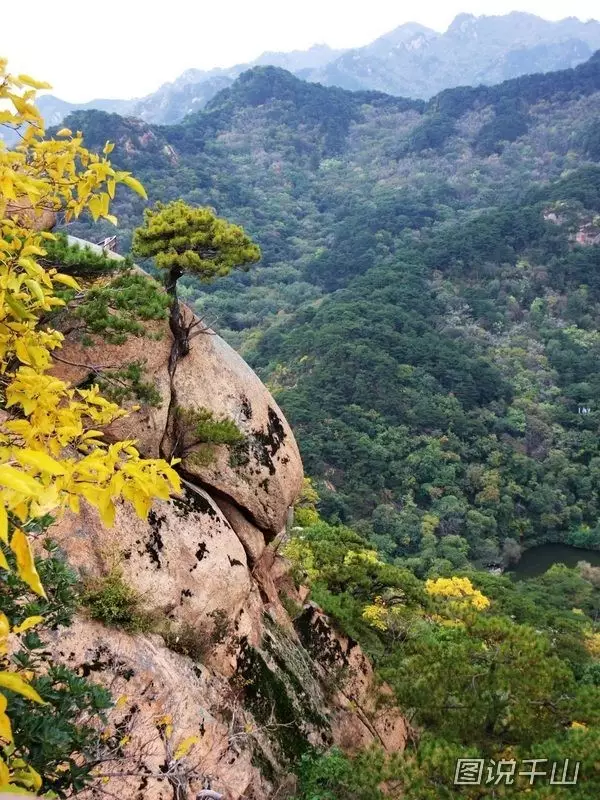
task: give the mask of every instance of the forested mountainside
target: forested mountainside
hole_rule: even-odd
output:
[[[389,556],[404,559],[423,575],[434,561],[500,563],[514,545],[528,546],[545,540],[598,543],[600,452],[598,446],[600,251],[598,244],[600,206],[600,55],[573,70],[516,79],[497,86],[448,90],[426,104],[375,93],[352,93],[305,83],[281,70],[263,67],[248,72],[201,111],[178,126],[156,127],[98,112],[78,113],[67,124],[86,131],[92,146],[116,139],[115,160],[136,171],[153,199],[168,200],[180,195],[244,224],[262,245],[263,262],[250,272],[205,288],[188,279],[184,296],[238,348],[275,391],[298,436],[307,472],[318,481],[325,518],[360,524]],[[126,235],[140,221],[142,204],[117,198],[116,208]]]

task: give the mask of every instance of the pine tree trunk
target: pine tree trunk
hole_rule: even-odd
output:
[[[179,359],[185,356],[189,353],[189,335],[184,323],[183,318],[179,304],[177,292],[177,281],[183,274],[179,267],[174,267],[169,270],[165,288],[171,299],[169,322],[170,329],[173,337],[173,345],[170,356],[169,365],[169,372],[173,375]]]
[[[185,325],[178,299],[177,290],[177,282],[183,273],[178,267],[174,267],[169,270],[165,284],[165,288],[171,300],[169,319],[169,325],[173,340],[169,356],[168,369],[170,384],[170,394],[166,425],[159,446],[160,457],[169,460],[173,456],[173,452],[167,453],[166,446],[170,438],[171,448],[176,448],[177,436],[177,399],[174,379],[179,360],[187,355],[190,349],[189,342],[189,330]]]

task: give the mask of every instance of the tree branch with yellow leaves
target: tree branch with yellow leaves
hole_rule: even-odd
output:
[[[95,220],[102,218],[117,224],[109,209],[118,184],[126,185],[146,199],[144,188],[130,173],[113,169],[108,157],[114,146],[107,142],[100,156],[85,149],[82,133],[61,129],[54,139],[45,137],[43,120],[35,104],[36,91],[50,87],[25,75],[9,75],[6,60],[0,59],[0,123],[19,132],[19,144],[11,151],[0,141],[0,374],[0,409],[10,410],[11,418],[0,427],[0,570],[10,569],[4,548],[9,548],[15,556],[18,578],[42,598],[46,594],[38,575],[26,529],[30,521],[48,514],[57,515],[67,508],[77,514],[82,497],[99,511],[106,526],[114,523],[115,503],[121,499],[131,502],[140,516],[145,518],[155,497],[165,500],[181,487],[172,463],[143,459],[132,441],[105,443],[102,428],[126,412],[101,396],[97,386],[77,390],[49,374],[53,352],[61,347],[62,334],[39,324],[42,316],[65,304],[54,292],[59,285],[80,289],[75,279],[39,263],[46,254],[44,244],[53,234],[41,230],[43,213],[61,212],[68,221],[88,210]],[[44,702],[16,667],[0,672],[0,791],[19,789],[43,791],[43,777],[32,771],[14,749],[3,689],[21,694],[36,703]],[[21,634],[3,614],[0,618],[0,647],[6,649],[9,636]]]

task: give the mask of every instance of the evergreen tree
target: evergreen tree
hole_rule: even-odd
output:
[[[177,281],[185,274],[191,274],[199,278],[201,282],[208,283],[219,277],[227,276],[234,268],[246,268],[260,259],[260,249],[246,234],[242,228],[216,216],[213,210],[207,207],[195,208],[180,200],[166,204],[158,203],[153,209],[145,209],[144,224],[134,232],[133,250],[136,255],[144,257],[154,257],[156,266],[166,272],[165,287],[171,298],[170,325],[174,340],[173,363],[189,353],[189,332],[183,321],[177,295]]]

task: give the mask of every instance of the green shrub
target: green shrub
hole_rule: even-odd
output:
[[[194,460],[197,464],[208,465],[214,460],[214,447],[218,445],[227,445],[232,448],[238,447],[245,442],[245,436],[239,429],[233,420],[226,418],[217,419],[213,412],[207,408],[189,409],[177,407],[175,413],[175,425],[178,432],[179,448],[175,455],[181,457],[186,455]],[[191,450],[199,445],[205,445],[199,450]]]
[[[138,361],[130,363],[118,370],[104,370],[101,375],[94,377],[93,382],[98,384],[104,396],[120,405],[126,400],[137,399],[149,406],[160,407],[162,400],[161,396],[154,383],[144,380],[143,363]]]
[[[298,784],[295,800],[382,800],[385,796],[378,786],[387,778],[386,760],[382,751],[377,750],[360,752],[354,757],[347,756],[337,749],[333,749],[326,753],[317,755],[307,754],[301,758],[298,768]]]
[[[234,445],[244,440],[244,435],[238,428],[233,420],[226,418],[217,419],[212,411],[207,408],[202,407],[197,409],[189,409],[177,408],[177,414],[186,431],[194,438],[196,443],[221,444]]]
[[[121,628],[129,632],[146,632],[152,629],[154,625],[154,618],[142,608],[142,600],[141,595],[125,583],[121,570],[114,566],[107,575],[102,577],[88,580],[85,584],[81,596],[81,602],[87,609],[91,617],[107,625]]]
[[[115,344],[122,344],[126,339],[128,334],[143,336],[146,332],[142,321],[164,319],[168,317],[169,298],[154,280],[142,275],[127,273],[118,277],[107,286],[91,288],[83,301],[73,312],[76,317],[84,321],[88,332],[102,335],[108,341]]]
[[[118,261],[96,252],[91,249],[69,244],[66,234],[58,233],[55,241],[48,240],[45,244],[47,254],[44,261],[53,266],[60,266],[61,271],[78,277],[83,277],[129,269],[133,263],[129,256],[122,261]]]

